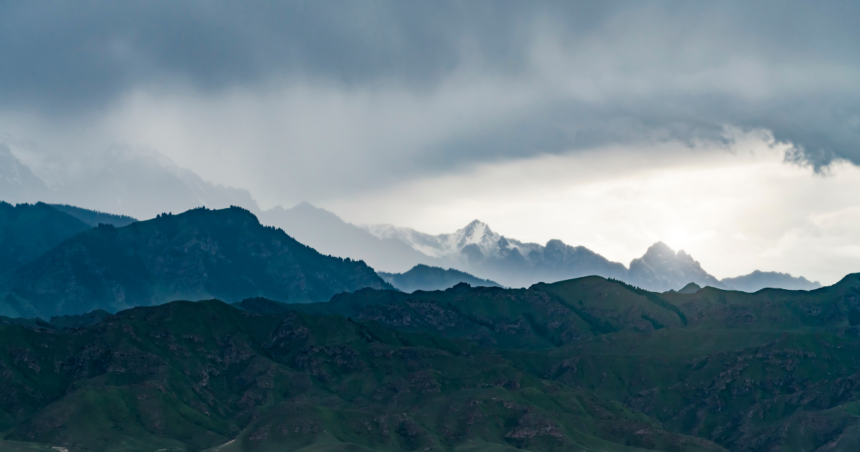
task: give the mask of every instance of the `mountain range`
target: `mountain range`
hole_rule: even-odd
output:
[[[207,182],[189,170],[181,168],[159,153],[151,151],[116,149],[93,156],[73,171],[56,172],[45,182],[17,157],[7,144],[0,144],[0,194],[8,202],[31,202],[43,201],[59,205],[74,204],[76,200],[87,199],[89,209],[148,218],[167,212],[181,212],[195,207],[222,208],[235,205],[244,207],[259,217],[262,223],[279,227],[299,241],[325,254],[364,261],[376,270],[387,273],[404,273],[419,264],[443,268],[451,268],[510,287],[525,287],[538,282],[552,282],[580,276],[597,275],[618,279],[655,291],[678,290],[689,282],[752,292],[767,287],[774,287],[809,290],[821,286],[816,282],[782,273],[756,271],[748,275],[718,280],[709,274],[691,257],[682,251],[677,253],[658,243],[628,265],[611,261],[585,247],[568,245],[558,240],[550,240],[544,245],[523,242],[494,233],[486,224],[476,221],[453,233],[436,235],[425,234],[411,229],[384,225],[356,226],[345,222],[332,213],[305,203],[288,209],[277,207],[262,211],[248,192]],[[99,222],[123,226],[133,217],[101,221],[95,217],[79,219],[94,227]],[[68,206],[65,213],[73,213]]]
[[[420,290],[425,291],[442,290],[453,287],[461,283],[482,287],[501,287],[498,283],[488,280],[481,279],[455,269],[446,269],[419,264],[408,271],[403,273],[396,273],[376,272],[381,278],[403,292],[410,293]]]
[[[259,214],[262,222],[280,227],[300,241],[331,255],[361,259],[377,270],[386,273],[404,273],[416,265],[455,269],[509,287],[526,287],[539,282],[552,282],[583,276],[596,275],[617,279],[653,291],[679,290],[691,281],[699,285],[753,292],[767,287],[809,290],[821,287],[819,283],[782,273],[757,271],[745,276],[720,280],[706,272],[695,259],[683,251],[676,252],[661,242],[654,244],[639,258],[633,260],[629,266],[609,260],[583,246],[570,246],[559,240],[549,240],[545,245],[523,242],[497,234],[486,224],[476,220],[453,233],[433,235],[406,228],[384,225],[355,225],[345,222],[334,214],[306,203],[302,203],[290,209],[276,208]]]
[[[860,360],[860,275],[853,274],[834,285],[812,291],[765,290],[752,294],[706,287],[690,293],[656,293],[595,276],[519,289],[459,285],[444,291],[405,293],[389,290],[363,289],[335,296],[328,302],[290,305],[260,298],[229,305],[216,300],[170,303],[35,324],[0,322],[0,385],[0,449],[13,451],[146,452],[170,450],[219,452],[294,451],[530,451],[689,452],[854,451],[860,442]]]
[[[293,303],[325,301],[338,293],[367,287],[382,288],[390,287],[364,262],[325,256],[302,244],[278,229],[261,225],[253,213],[238,207],[219,210],[194,209],[178,215],[165,214],[151,220],[136,222],[120,228],[103,224],[76,234],[32,260],[0,276],[0,315],[49,318],[53,316],[84,313],[97,309],[113,312],[132,307],[159,304],[176,299],[203,299],[216,297],[226,301],[236,301],[256,295]]]

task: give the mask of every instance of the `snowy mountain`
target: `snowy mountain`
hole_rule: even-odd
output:
[[[533,243],[528,243],[504,237],[492,231],[487,224],[476,220],[453,233],[436,235],[425,234],[408,228],[400,228],[389,225],[361,226],[379,238],[399,240],[426,255],[431,256],[443,262],[445,266],[450,266],[511,287],[526,287],[537,282],[549,282],[592,275],[623,279],[627,270],[622,264],[612,262],[584,247],[571,247],[558,240],[551,240],[544,246]]]
[[[498,257],[506,250],[516,250],[521,254],[528,254],[541,246],[531,243],[525,243],[514,240],[509,240],[492,231],[488,225],[478,220],[474,220],[463,228],[449,234],[432,235],[420,232],[413,229],[397,227],[390,225],[364,225],[360,226],[378,238],[399,240],[425,255],[437,258],[454,259],[460,259],[460,255],[484,258],[491,258]]]
[[[618,279],[647,290],[658,291],[678,290],[691,283],[703,287],[707,286],[753,292],[766,287],[810,290],[821,286],[817,283],[783,273],[757,271],[745,276],[720,280],[707,272],[693,257],[682,250],[677,252],[659,241],[647,249],[643,256],[632,260],[629,267],[609,260],[585,247],[568,245],[559,240],[550,240],[544,245],[523,242],[497,234],[485,223],[475,220],[463,228],[449,234],[431,235],[411,229],[385,225],[360,226],[378,238],[399,241],[427,256],[433,257],[444,266],[450,266],[510,287],[525,287],[538,282],[552,282],[584,276],[595,275]]]

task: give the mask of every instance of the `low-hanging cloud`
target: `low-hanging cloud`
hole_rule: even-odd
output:
[[[618,144],[634,146],[669,141],[691,143],[726,140],[725,127],[769,130],[775,139],[795,146],[786,159],[820,169],[838,159],[860,164],[860,59],[860,32],[853,22],[860,12],[856,3],[760,2],[404,2],[367,1],[263,3],[247,4],[208,1],[119,3],[93,2],[0,3],[0,131],[68,153],[116,143],[150,146],[214,181],[247,188],[266,204],[322,199],[347,190],[376,189],[432,173],[455,171],[474,164]]]

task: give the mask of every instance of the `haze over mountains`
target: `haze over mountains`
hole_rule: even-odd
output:
[[[48,183],[44,182],[5,145],[0,144],[0,191],[9,202],[30,202],[43,201],[68,205],[79,199],[89,199],[91,204],[84,207],[112,213],[142,212],[149,219],[162,212],[180,212],[196,207],[223,208],[234,205],[242,206],[258,216],[261,223],[279,227],[299,241],[325,254],[364,261],[375,270],[391,274],[405,273],[418,264],[461,271],[509,287],[526,287],[537,282],[553,282],[581,276],[596,275],[618,279],[643,288],[657,291],[678,290],[692,281],[698,285],[750,291],[771,287],[808,290],[821,286],[816,282],[786,274],[761,271],[721,281],[706,272],[695,259],[682,251],[677,252],[658,242],[627,266],[607,259],[596,252],[582,246],[571,246],[559,240],[550,240],[544,245],[524,242],[497,234],[488,225],[477,220],[452,233],[435,235],[389,225],[351,225],[332,213],[303,202],[287,210],[279,206],[262,212],[247,191],[230,188],[206,182],[192,172],[179,167],[163,156],[154,152],[114,150],[92,158],[80,168]],[[79,219],[92,227],[101,222],[122,226],[134,220],[131,216],[99,217],[89,213]],[[75,207],[57,208],[75,216]]]
[[[165,156],[154,151],[126,150],[112,150],[92,157],[75,165],[58,164],[61,168],[48,167],[38,169],[52,176],[43,179],[36,175],[34,170],[24,163],[15,155],[7,144],[0,143],[0,199],[10,203],[29,203],[44,202],[54,204],[64,204],[145,219],[152,218],[163,212],[179,213],[196,207],[221,208],[237,205],[256,211],[260,209],[247,191],[223,186],[205,181],[193,172],[178,166]],[[56,156],[39,156],[45,159],[56,160]],[[81,200],[87,200],[85,207],[80,205]]]
[[[553,282],[576,277],[595,275],[618,279],[649,290],[660,291],[677,290],[692,282],[700,285],[754,292],[766,287],[790,288],[800,290],[808,290],[820,287],[819,283],[785,274],[758,271],[746,276],[721,281],[709,274],[689,255],[682,251],[676,252],[661,242],[651,246],[642,257],[633,260],[629,266],[611,261],[585,247],[568,245],[559,240],[549,240],[546,245],[523,242],[497,234],[486,224],[476,220],[459,230],[449,234],[431,235],[411,229],[385,225],[355,225],[345,222],[334,214],[306,203],[302,203],[290,209],[277,208],[261,214],[261,221],[280,227],[300,241],[329,254],[361,259],[377,270],[390,273],[402,273],[419,264],[465,271],[481,279],[487,279],[509,287],[525,287],[540,282]]]

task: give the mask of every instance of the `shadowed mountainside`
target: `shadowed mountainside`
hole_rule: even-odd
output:
[[[51,206],[43,203],[13,205],[0,201],[0,274],[31,261],[68,238],[91,228],[87,224],[72,216],[57,210]]]
[[[68,214],[78,219],[92,227],[96,227],[100,224],[108,224],[117,227],[124,227],[139,220],[132,217],[123,215],[117,215],[78,207],[64,204],[51,204],[51,207]]]
[[[381,288],[390,287],[363,262],[325,256],[298,242],[280,230],[260,225],[255,216],[244,209],[235,207],[221,210],[196,209],[177,215],[164,214],[153,220],[133,223],[121,229],[103,225],[74,236],[36,259],[2,276],[0,314],[48,318],[59,315],[81,314],[98,308],[113,312],[136,306],[154,305],[177,299],[203,299],[217,297],[226,301],[238,301],[248,297],[261,296],[289,302],[325,301],[337,293],[368,287]]]

